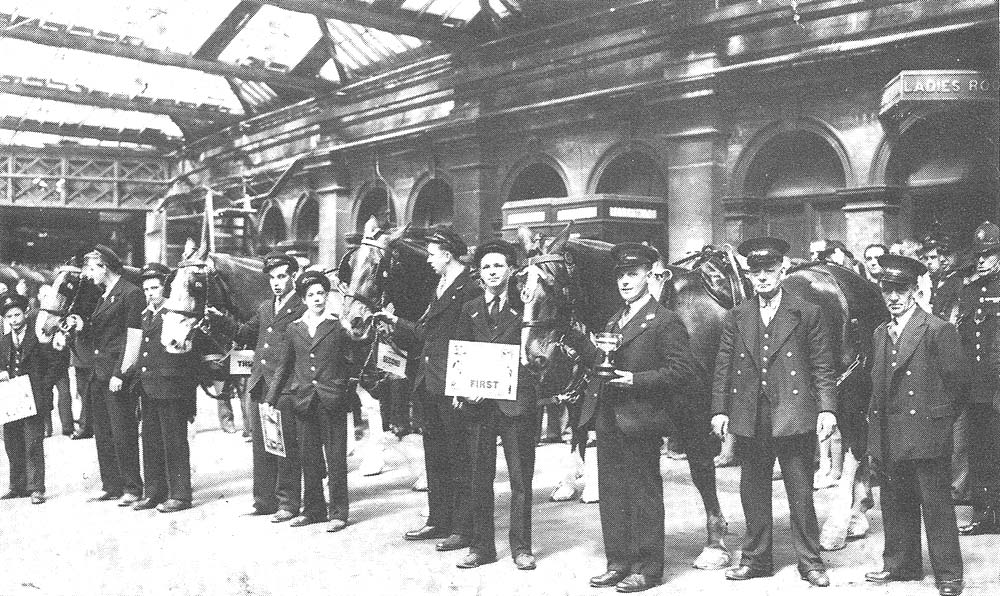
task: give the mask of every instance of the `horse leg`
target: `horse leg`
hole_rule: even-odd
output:
[[[731,561],[730,553],[724,543],[724,539],[728,532],[728,524],[722,513],[717,493],[714,456],[689,449],[687,460],[692,480],[702,499],[706,514],[706,525],[707,531],[706,544],[703,550],[694,562],[693,567],[700,569],[721,569],[729,565]]]
[[[820,545],[822,549],[830,551],[845,548],[852,515],[852,506],[855,490],[855,480],[859,470],[859,463],[850,450],[845,455],[842,474],[835,487],[834,497],[829,516],[823,526],[820,538]]]
[[[867,511],[874,507],[874,501],[871,489],[871,478],[866,460],[862,460],[859,464],[854,486],[852,511],[848,528],[848,539],[855,539],[864,537],[871,526],[867,515]],[[853,458],[853,453],[848,454]]]
[[[596,450],[583,460],[583,477],[584,487],[579,500],[583,503],[598,503],[600,499],[599,493],[598,476],[598,464]]]
[[[373,397],[367,390],[360,386],[356,389],[361,403],[362,411],[367,419],[369,432],[360,449],[362,460],[358,471],[365,476],[372,476],[380,474],[385,467],[383,422],[380,407],[380,402]]]
[[[820,465],[814,477],[814,490],[836,487],[843,473],[844,461],[843,445],[840,431],[838,427],[828,439],[820,443]]]
[[[723,439],[720,452],[714,459],[714,465],[717,467],[727,467],[735,465],[735,436],[727,433]]]
[[[577,486],[577,480],[582,476],[584,467],[584,462],[580,454],[580,449],[578,448],[570,452],[566,452],[566,456],[562,460],[561,467],[565,470],[565,474],[557,486],[550,495],[550,500],[556,502],[561,502],[573,500],[576,496],[578,491]]]

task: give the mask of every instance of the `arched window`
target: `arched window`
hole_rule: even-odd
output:
[[[270,251],[276,244],[286,239],[286,228],[284,219],[277,207],[271,205],[264,213],[261,220],[260,231],[258,238],[258,253],[263,255]]]
[[[454,214],[454,195],[450,186],[440,179],[434,178],[424,184],[417,195],[414,204],[412,221],[414,226],[427,228],[439,224],[452,223]]]
[[[356,230],[362,231],[369,218],[373,215],[380,219],[384,218],[391,222],[395,222],[396,219],[394,209],[387,190],[385,186],[378,184],[373,186],[368,190],[364,194],[360,199],[358,205],[356,223]]]
[[[667,197],[667,186],[661,174],[657,165],[652,158],[644,153],[636,151],[630,151],[615,157],[602,171],[595,190],[598,194],[608,194],[653,197]]]
[[[564,181],[555,168],[548,164],[539,162],[530,165],[521,170],[512,183],[507,200],[511,201],[539,198],[567,197],[568,193]]]
[[[754,156],[747,169],[745,188],[749,195],[761,199],[761,233],[787,239],[791,246],[790,257],[808,257],[809,241],[828,238],[846,241],[846,219],[842,211],[843,201],[834,192],[846,185],[846,175],[842,161],[829,140],[812,131],[792,130],[776,134],[767,140]]]
[[[957,110],[937,113],[922,119],[904,132],[896,142],[886,169],[886,184],[905,188],[902,203],[905,224],[909,222],[912,236],[918,238],[936,229],[952,234],[963,244],[969,243],[976,227],[986,219],[996,221],[999,213],[998,154],[997,139],[986,131],[993,130],[986,117],[971,111]]]
[[[296,217],[295,234],[296,243],[307,248],[310,260],[315,261],[318,252],[320,219],[319,216],[319,204],[313,197],[307,197],[300,206]]]

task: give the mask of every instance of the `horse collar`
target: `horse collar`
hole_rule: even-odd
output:
[[[528,265],[536,265],[551,262],[565,262],[565,256],[561,254],[541,254],[528,258]]]

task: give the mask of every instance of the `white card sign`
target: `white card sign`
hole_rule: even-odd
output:
[[[255,353],[254,350],[233,350],[230,354],[230,375],[251,375]]]
[[[406,377],[406,354],[393,348],[393,346],[385,342],[379,342],[377,348],[377,368],[396,378],[402,379]]]
[[[266,403],[259,404],[259,411],[264,447],[267,452],[282,457],[287,457],[286,447],[282,429],[282,414],[278,409],[273,407]]]
[[[0,425],[32,416],[37,413],[29,378],[26,374],[0,383]]]
[[[451,340],[449,344],[449,353],[446,375],[446,395],[456,397],[471,397],[491,399],[516,400],[520,349],[519,345]]]

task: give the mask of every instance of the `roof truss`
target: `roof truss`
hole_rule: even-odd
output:
[[[174,149],[180,146],[182,140],[178,138],[169,136],[158,130],[152,129],[116,129],[107,127],[40,121],[31,119],[3,116],[0,120],[0,129],[93,139],[114,142],[124,142],[136,144],[153,146],[163,149]]]

